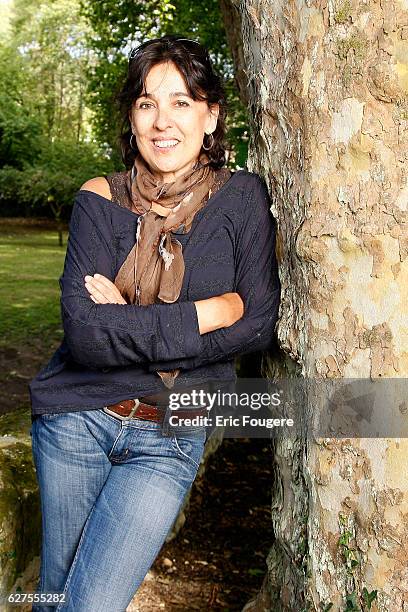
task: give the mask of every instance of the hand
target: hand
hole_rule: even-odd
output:
[[[114,304],[127,304],[126,300],[123,297],[114,283],[107,278],[100,274],[94,274],[94,276],[89,275],[85,276],[85,286],[90,294],[90,298],[97,304],[105,304],[109,303]]]
[[[194,302],[196,308],[200,334],[202,334],[222,328],[231,326],[239,320],[244,315],[244,305],[242,300],[238,293],[233,292]]]

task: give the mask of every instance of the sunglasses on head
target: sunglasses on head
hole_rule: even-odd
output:
[[[130,51],[128,59],[130,61],[136,58],[152,41],[148,41],[144,43],[143,43],[137,47],[134,48]],[[191,45],[195,45],[199,47],[201,47],[200,43],[191,39],[185,38],[178,38],[174,39],[171,39],[167,42],[178,42],[182,41],[185,43],[190,43]]]

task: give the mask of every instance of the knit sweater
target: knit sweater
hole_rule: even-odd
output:
[[[182,368],[173,390],[202,384],[208,381],[232,381],[236,379],[234,360],[238,355],[270,348],[273,343],[280,298],[280,288],[275,251],[275,223],[270,211],[270,200],[265,186],[257,174],[242,170],[237,172],[211,197],[195,217],[190,231],[186,234],[174,232],[182,245],[185,264],[185,272],[179,300],[172,304],[154,304],[147,306],[93,303],[85,286],[84,275],[101,274],[113,280],[135,242],[138,214],[88,190],[80,190],[76,196],[70,222],[68,244],[63,273],[60,279],[62,320],[64,332],[63,341],[48,363],[30,383],[32,415],[96,409],[130,398],[142,397],[164,391],[164,386],[156,370]],[[242,318],[231,326],[200,335],[194,302],[227,292],[238,292],[244,303],[245,312]]]

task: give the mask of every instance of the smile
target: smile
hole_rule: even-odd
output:
[[[166,149],[173,148],[177,145],[179,141],[175,140],[153,140],[153,143],[155,147],[162,149]]]

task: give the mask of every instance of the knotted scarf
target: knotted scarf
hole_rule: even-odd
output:
[[[139,214],[135,244],[120,269],[114,281],[120,292],[129,304],[147,305],[155,303],[174,303],[179,297],[182,286],[185,269],[181,243],[175,238],[173,231],[180,233],[189,233],[195,215],[206,203],[220,173],[224,183],[231,174],[225,169],[217,171],[208,165],[208,157],[202,153],[193,168],[169,183],[158,180],[151,172],[140,153],[136,158],[132,170],[127,176],[127,190],[131,198],[133,209]],[[157,371],[167,388],[172,388],[180,370],[176,369],[168,372]],[[167,217],[165,209],[171,210]],[[156,211],[151,208],[154,202]],[[160,215],[160,207],[164,207]]]

